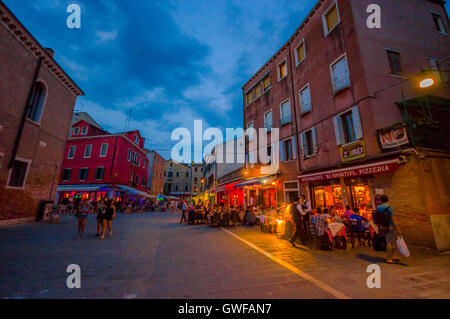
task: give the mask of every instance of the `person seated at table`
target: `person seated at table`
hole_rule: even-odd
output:
[[[327,224],[326,220],[328,213],[326,216],[322,210],[321,207],[318,207],[317,210],[317,214],[311,217],[312,224],[313,223],[314,223],[317,237],[318,236],[320,236],[324,235],[326,228]]]
[[[343,219],[345,220],[349,220],[351,216],[353,213],[353,211],[351,210],[349,205],[346,205],[346,210],[342,216]]]
[[[354,209],[354,215],[353,213],[350,217],[350,219],[355,220],[357,220],[359,225],[360,231],[363,232],[364,230],[364,224],[369,221],[364,217],[360,216],[358,207]]]
[[[334,206],[331,206],[329,210],[329,213],[331,217],[333,222],[338,223],[343,223],[342,218],[337,215],[335,211]]]

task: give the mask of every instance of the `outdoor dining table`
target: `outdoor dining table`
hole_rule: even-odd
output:
[[[329,223],[326,228],[325,231],[327,234],[331,242],[334,237],[338,237],[342,236],[343,237],[347,240],[347,235],[345,229],[345,225],[341,223]]]
[[[366,229],[369,229],[370,234],[372,237],[374,233],[377,234],[378,234],[379,230],[377,225],[372,221],[370,221],[366,223],[362,226]]]

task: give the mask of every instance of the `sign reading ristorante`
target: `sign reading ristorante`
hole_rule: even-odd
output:
[[[377,174],[393,172],[398,169],[398,159],[394,159],[392,160],[384,161],[361,165],[355,166],[351,166],[346,168],[331,170],[308,174],[303,175],[299,176],[299,183],[310,182],[335,179],[344,178],[355,177],[367,175],[373,175]]]

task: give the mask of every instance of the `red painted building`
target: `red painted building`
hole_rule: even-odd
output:
[[[447,138],[450,127],[449,111],[450,107],[449,75],[450,57],[449,19],[442,0],[376,0],[381,10],[381,28],[369,28],[367,24],[367,8],[374,2],[369,0],[319,0],[292,36],[243,87],[245,127],[264,128],[280,128],[280,165],[277,189],[279,200],[291,201],[295,197],[305,193],[315,208],[333,206],[340,212],[348,205],[370,215],[373,208],[375,194],[387,194],[409,241],[433,246],[432,220],[449,218],[450,209],[449,158],[450,145]],[[419,83],[426,78],[433,78],[434,86],[420,88]]]
[[[97,192],[101,193],[105,197],[109,191],[116,192],[126,192],[130,194],[146,196],[149,164],[144,147],[145,140],[137,130],[123,133],[111,134],[85,121],[81,120],[72,126],[72,137],[68,139],[65,149],[58,190],[65,197],[83,194],[93,196]]]

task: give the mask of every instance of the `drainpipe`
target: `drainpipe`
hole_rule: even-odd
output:
[[[294,114],[295,135],[297,152],[297,156],[298,172],[301,173],[301,149],[300,147],[298,133],[299,133],[298,129],[297,116],[297,109],[295,99],[294,85],[293,78],[293,70],[294,70],[292,62],[292,60],[291,47],[289,43],[288,47],[289,53],[289,63],[291,71],[290,74],[291,85]]]
[[[25,106],[22,116],[21,121],[19,125],[19,129],[15,138],[10,160],[8,165],[8,169],[11,169],[13,165],[14,160],[15,160],[22,135],[24,126],[29,108],[30,107],[29,102],[30,101],[34,86],[35,83],[39,74],[43,59],[42,55],[41,57],[39,57],[38,63],[34,74],[33,77],[30,89],[28,93],[28,94]]]

